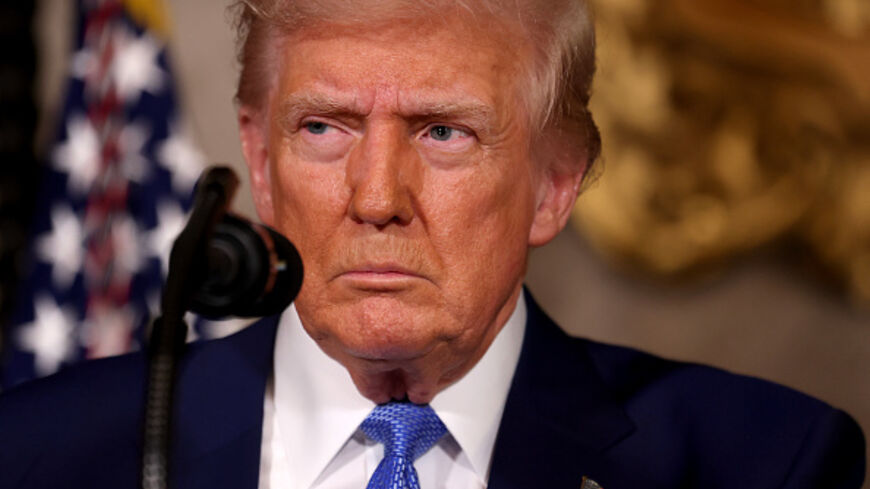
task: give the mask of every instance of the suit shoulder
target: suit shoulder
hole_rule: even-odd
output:
[[[48,377],[20,385],[0,395],[0,468],[0,487],[136,487],[144,410],[147,358],[143,351],[121,356],[85,362]],[[264,353],[270,346],[269,336],[274,334],[275,320],[264,320],[261,327],[251,326],[229,337],[190,344],[180,366],[179,381],[182,388],[215,383],[202,381],[214,376],[233,375],[234,370],[230,365],[238,365],[250,357],[250,362],[261,370],[272,358]],[[58,474],[64,474],[65,484],[58,480]],[[186,377],[189,384],[182,385]]]
[[[48,377],[20,385],[0,395],[0,436],[4,441],[0,446],[0,487],[75,487],[83,474],[97,474],[97,479],[87,479],[90,483],[117,472],[130,472],[134,477],[121,484],[113,484],[114,487],[132,487],[135,483],[136,449],[139,445],[145,368],[144,356],[139,353],[87,362]],[[94,467],[104,463],[112,469],[98,473]],[[67,483],[57,480],[58,474],[65,474]]]
[[[693,453],[697,467],[707,467],[699,473],[717,473],[718,479],[726,476],[710,467],[742,466],[750,471],[746,474],[771,474],[774,467],[781,468],[782,487],[859,487],[864,476],[865,441],[861,428],[848,414],[804,393],[770,381],[697,364],[669,360],[628,348],[575,339],[582,343],[602,377],[630,415],[638,424],[638,437],[669,438],[686,452]]]
[[[804,393],[777,383],[752,376],[730,372],[719,368],[688,362],[667,359],[631,348],[575,338],[574,340],[587,351],[599,373],[617,397],[627,399],[637,396],[654,396],[659,390],[680,403],[705,404],[704,399],[711,399],[720,404],[741,404],[745,405],[766,404],[774,406],[788,406],[790,410],[797,411],[810,416],[832,409],[829,405]]]
[[[141,380],[145,372],[145,358],[140,352],[125,355],[85,362],[44,378],[28,382],[12,388],[0,395],[0,427],[6,421],[18,420],[15,424],[20,425],[21,418],[42,418],[62,410],[66,410],[79,406],[99,406],[101,402],[111,397],[113,403],[123,400],[129,392],[142,385]]]
[[[143,403],[147,363],[145,352],[139,351],[128,354],[83,362],[46,377],[21,384],[0,394],[0,427],[4,419],[27,417],[42,417],[58,410],[75,411],[77,407],[87,407],[86,411],[93,411],[103,405],[115,406],[129,402]],[[264,327],[256,328],[252,325],[232,335],[222,338],[188,344],[180,369],[198,368],[202,358],[222,357],[230,350],[248,348],[248,344],[258,341],[260,336],[269,335],[273,320],[260,321]]]
[[[820,480],[813,486],[801,482],[797,487],[821,487],[859,487],[864,473],[865,442],[861,428],[848,414],[804,393],[770,381],[698,364],[669,360],[628,348],[575,339],[582,343],[602,377],[630,415],[638,421],[640,430],[647,433],[661,430],[693,447],[708,445],[705,457],[698,456],[699,463],[712,466],[722,460],[733,460],[735,464],[762,463],[769,466],[792,467],[792,478],[810,480],[810,476],[794,475],[803,472],[845,478],[842,485]]]

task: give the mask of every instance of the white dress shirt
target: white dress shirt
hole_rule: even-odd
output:
[[[359,425],[374,407],[374,403],[360,394],[343,366],[325,354],[303,329],[295,309],[292,305],[282,314],[275,344],[273,377],[268,386],[265,400],[259,489],[331,489],[364,488],[383,456],[383,446],[370,439],[359,429]],[[524,298],[520,295],[516,308],[483,357],[465,376],[438,394],[430,404],[447,427],[449,433],[415,462],[422,489],[486,489],[493,448],[508,392],[521,349],[527,314]]]

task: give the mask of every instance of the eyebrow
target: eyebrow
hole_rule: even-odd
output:
[[[448,101],[435,99],[429,100],[423,97],[416,97],[400,106],[399,116],[411,121],[430,120],[442,120],[446,122],[465,121],[481,130],[494,127],[497,118],[495,110],[490,106],[473,97],[465,98],[458,101]],[[304,114],[314,114],[362,119],[368,114],[353,97],[341,96],[334,96],[313,92],[291,94],[279,103],[279,113],[280,119],[287,122],[294,121]]]
[[[312,113],[336,116],[348,116],[359,117],[364,115],[362,109],[355,104],[353,100],[345,100],[316,93],[297,93],[289,96],[282,100],[279,106],[279,115],[282,120],[287,121],[293,120],[301,114]]]
[[[495,111],[492,107],[474,99],[456,102],[422,101],[412,102],[418,107],[413,107],[403,110],[405,117],[412,120],[422,120],[467,121],[473,125],[482,128],[488,128],[493,127],[497,118]]]

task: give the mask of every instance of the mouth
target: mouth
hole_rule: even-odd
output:
[[[353,267],[340,273],[336,278],[353,288],[372,291],[387,291],[404,289],[421,280],[427,280],[423,275],[416,271],[398,264],[388,263],[380,263],[378,264],[366,264]]]

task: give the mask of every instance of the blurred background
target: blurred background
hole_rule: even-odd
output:
[[[870,433],[870,126],[870,3],[865,0],[596,0],[600,60],[592,107],[604,139],[603,167],[577,203],[571,225],[554,242],[532,253],[527,283],[544,307],[569,333],[636,347],[670,358],[699,362],[784,383],[849,411]],[[0,61],[0,148],[5,158],[0,181],[0,310],[3,320],[1,377],[5,386],[61,368],[77,359],[121,352],[142,341],[136,329],[153,305],[153,289],[160,279],[161,257],[180,221],[192,180],[203,165],[218,161],[236,166],[246,181],[232,101],[237,73],[227,0],[173,0],[162,9],[147,0],[121,2],[133,25],[128,34],[100,35],[101,22],[82,20],[70,0],[38,0],[0,8],[3,57]],[[115,50],[124,71],[109,90],[99,84],[100,61],[112,56],[107,39],[117,42]],[[93,154],[115,159],[122,169],[108,177],[80,161]],[[201,337],[222,334],[241,326],[233,323],[196,329]],[[238,212],[255,216],[247,188],[235,199]],[[128,111],[117,117],[100,118],[108,100]],[[112,191],[119,175],[128,179],[120,201]],[[86,132],[74,114],[87,113],[93,127]],[[175,207],[139,195],[167,194]],[[148,248],[138,260],[123,253],[137,247]],[[133,295],[152,296],[130,310]],[[61,199],[72,199],[67,212],[58,211]],[[155,115],[144,109],[158,105],[168,109]],[[149,179],[139,170],[155,164]],[[97,181],[102,195],[87,192]],[[87,236],[87,245],[72,239],[68,236]],[[82,26],[98,34],[82,36]],[[41,334],[49,346],[35,345]]]

